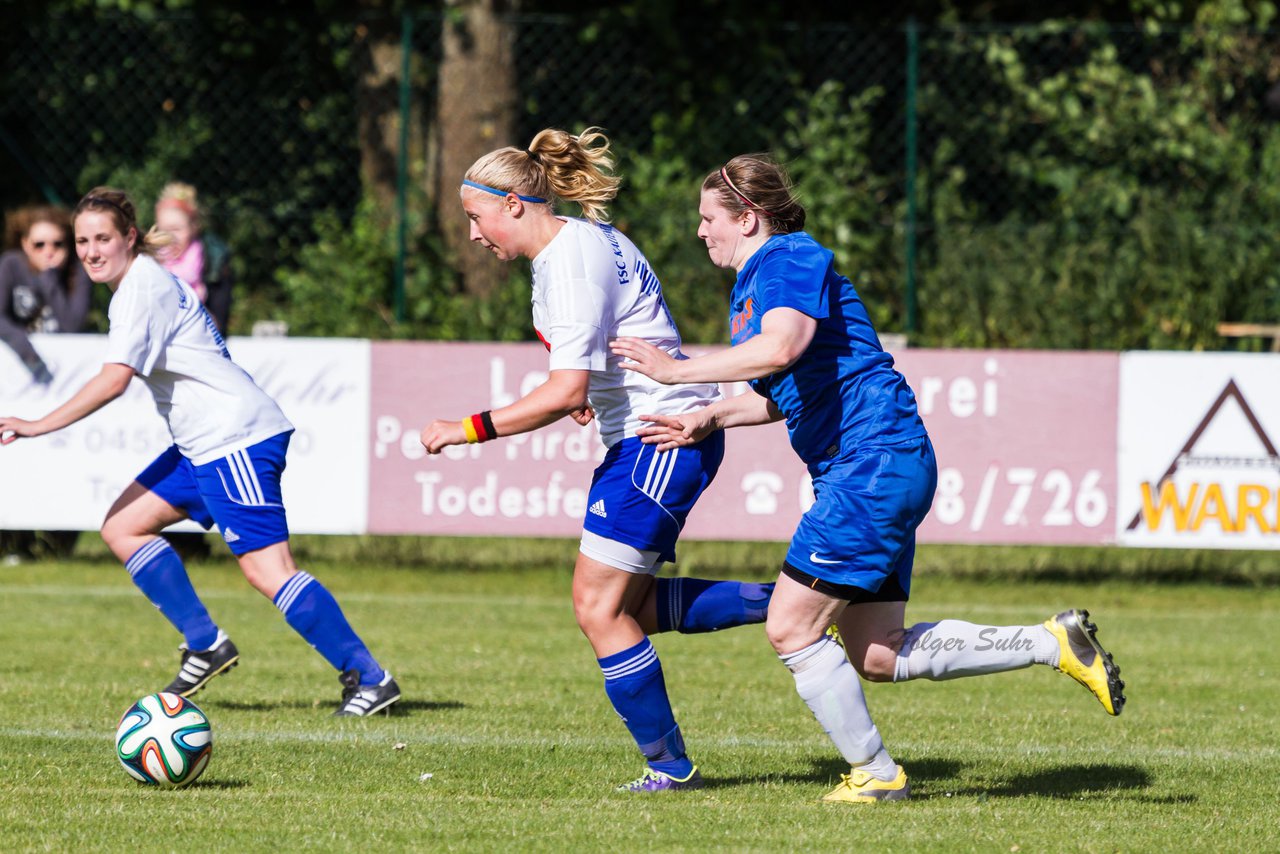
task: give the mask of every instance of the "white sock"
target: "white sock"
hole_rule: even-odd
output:
[[[1021,626],[984,626],[957,620],[944,620],[936,623],[919,623],[906,630],[896,662],[894,680],[898,682],[918,678],[940,680],[1020,669],[1036,663],[1057,665],[1060,650],[1057,640],[1043,625]]]
[[[846,657],[844,649],[831,637],[825,636],[816,642],[796,652],[779,657],[792,673],[798,692],[851,767],[861,767],[881,780],[894,780],[897,772],[896,765],[885,749],[877,729],[870,717],[858,675]]]

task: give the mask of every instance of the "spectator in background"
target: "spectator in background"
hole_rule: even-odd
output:
[[[9,250],[0,255],[0,337],[17,355],[30,372],[34,381],[43,384],[51,381],[53,374],[30,340],[29,333],[83,332],[90,303],[91,283],[81,263],[71,253],[70,220],[66,210],[53,206],[34,206],[15,210],[6,217],[5,245]],[[78,536],[76,531],[33,532],[0,530],[0,554],[6,563],[15,563],[42,553],[69,554]]]
[[[20,208],[6,216],[7,245],[14,247],[0,255],[0,337],[18,355],[37,383],[49,383],[52,373],[29,339],[30,332],[80,332],[84,328],[91,294],[91,284],[81,264],[70,252],[70,225],[67,211],[53,206]]]
[[[233,281],[230,268],[228,247],[217,236],[203,230],[196,189],[191,184],[172,182],[164,187],[155,207],[156,230],[167,233],[173,241],[160,258],[164,267],[189,284],[212,316],[220,332],[226,335],[230,308]]]

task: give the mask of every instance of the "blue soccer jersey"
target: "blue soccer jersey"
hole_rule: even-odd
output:
[[[731,344],[738,345],[760,333],[762,316],[773,308],[792,308],[819,322],[812,343],[791,368],[750,382],[755,391],[774,402],[786,420],[792,446],[807,465],[843,456],[861,447],[899,443],[926,435],[912,391],[883,349],[862,302],[849,279],[834,271],[833,254],[804,232],[771,236],[739,272],[730,299]]]

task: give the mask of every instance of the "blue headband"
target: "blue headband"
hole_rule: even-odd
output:
[[[505,197],[513,191],[504,191],[468,180],[463,180],[462,184],[486,192]],[[525,202],[543,204],[547,203],[546,199],[533,196],[528,196],[514,193],[517,198]]]

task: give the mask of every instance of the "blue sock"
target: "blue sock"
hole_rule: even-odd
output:
[[[135,584],[162,613],[183,635],[187,648],[194,651],[207,650],[215,643],[218,631],[207,610],[193,588],[182,560],[163,537],[157,537],[139,549],[126,561],[125,566]]]
[[[678,779],[684,779],[692,773],[693,765],[685,752],[685,747],[668,698],[660,662],[650,640],[646,638],[633,647],[598,660],[605,679],[605,691],[615,710],[622,719],[651,767]]]
[[[360,685],[374,685],[381,682],[385,674],[364,644],[351,627],[334,597],[321,583],[305,572],[297,572],[277,592],[273,602],[285,617],[287,623],[340,672],[354,669],[360,671]]]
[[[658,578],[655,590],[657,609],[658,632],[666,632],[675,629],[682,633],[709,632],[737,626],[764,622],[775,583],[761,584],[732,581],[717,581],[680,577],[676,578]]]

